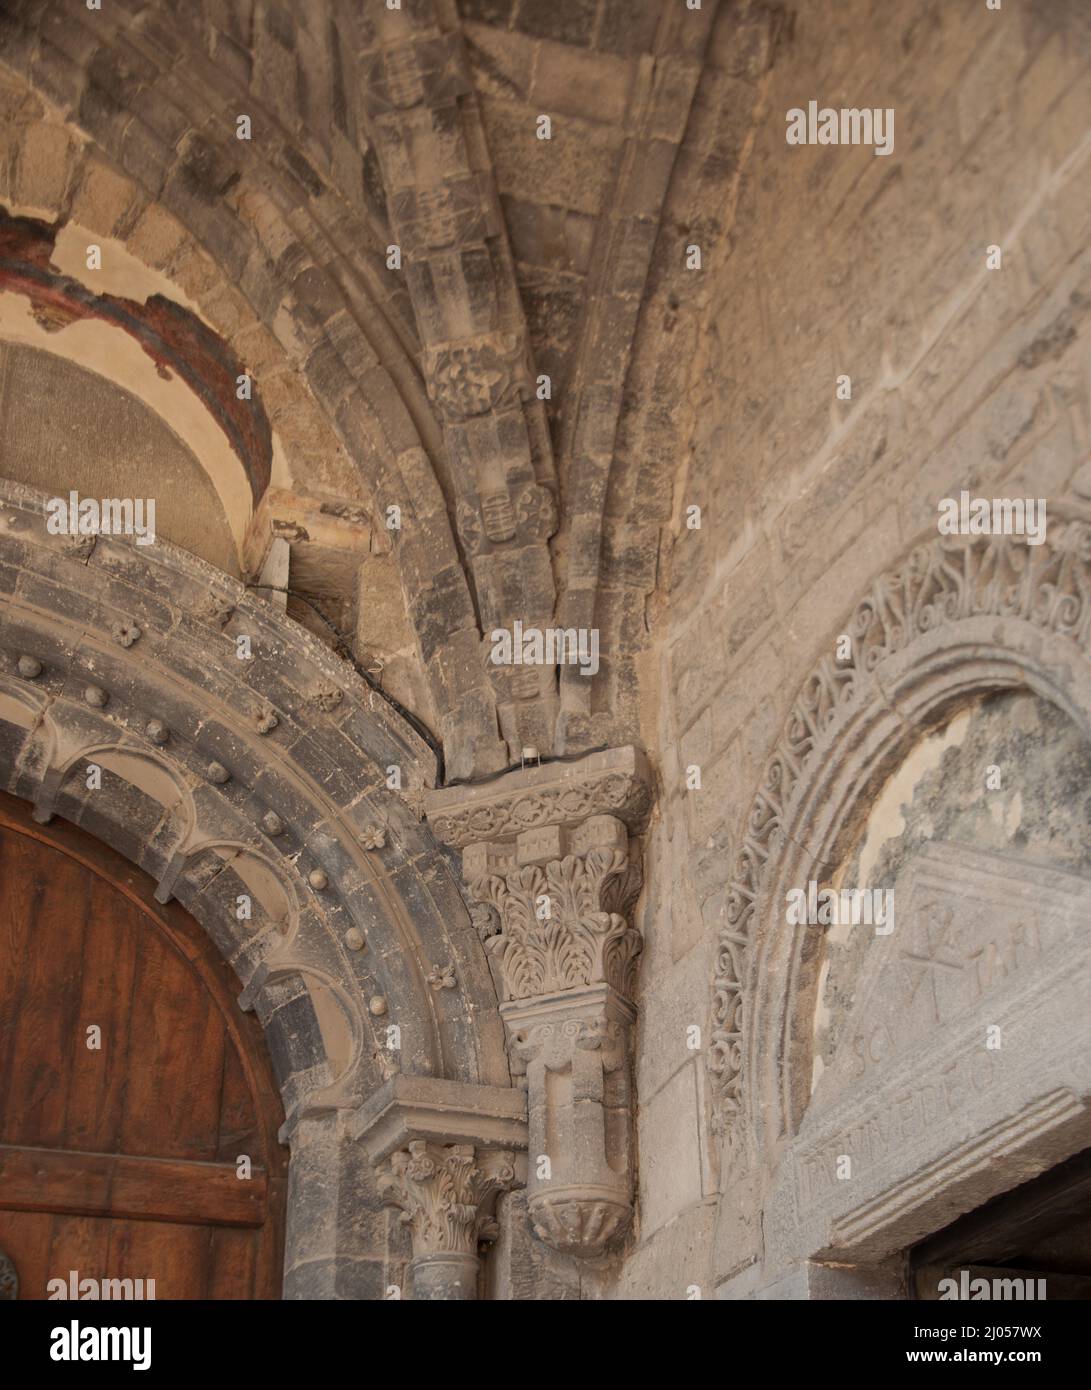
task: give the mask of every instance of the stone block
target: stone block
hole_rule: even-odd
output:
[[[703,1198],[702,1188],[695,1065],[692,1061],[684,1065],[650,1101],[642,1098],[639,1115],[638,1138],[640,1153],[640,1229],[645,1238]]]

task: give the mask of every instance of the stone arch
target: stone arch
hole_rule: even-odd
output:
[[[419,376],[415,328],[402,278],[385,271],[386,195],[370,206],[361,172],[367,151],[351,101],[339,155],[297,146],[284,121],[306,128],[302,112],[284,114],[291,91],[275,62],[258,73],[231,79],[206,56],[213,44],[238,48],[240,40],[198,15],[119,17],[69,2],[62,13],[31,0],[22,0],[0,16],[4,45],[3,69],[25,87],[34,127],[8,138],[18,159],[13,203],[34,213],[76,218],[175,281],[258,381],[275,434],[312,483],[333,465],[341,486],[354,476],[377,512],[399,508],[401,530],[375,529],[380,541],[393,541],[392,552],[452,777],[507,765],[497,728],[496,701],[479,658],[481,632],[443,492],[450,487],[442,433]],[[235,114],[244,110],[262,124],[266,140],[236,141]],[[336,25],[330,25],[328,40],[340,48]],[[79,126],[76,140],[63,126],[67,120]],[[344,101],[347,90],[339,71],[335,80]],[[344,179],[346,160],[356,177]]]
[[[788,886],[830,869],[861,820],[869,791],[880,785],[911,745],[957,706],[991,690],[1027,688],[1056,704],[1091,738],[1091,521],[1084,506],[1056,507],[1047,542],[1035,547],[1016,537],[941,537],[919,544],[899,566],[880,575],[840,630],[853,638],[850,660],[822,657],[797,696],[746,819],[729,886],[726,918],[715,956],[709,1071],[715,1120],[735,1151],[749,1140],[769,1155],[797,1128],[806,1104],[803,1053],[809,1044],[795,1025],[814,1001],[816,973],[804,950],[805,928],[784,928],[783,912],[772,913]]]
[[[286,1289],[321,1296],[368,1272],[367,1296],[375,1295],[383,1254],[350,1218],[375,1195],[365,1164],[344,1142],[345,1123],[382,1081],[397,1073],[482,1085],[511,1085],[495,995],[484,954],[446,862],[416,808],[437,773],[432,753],[400,716],[317,640],[230,578],[163,542],[145,550],[127,538],[50,536],[40,496],[6,483],[0,501],[0,786],[35,805],[41,819],[62,815],[116,849],[158,881],[160,901],[175,897],[210,934],[241,980],[240,1004],[259,1014],[280,1083],[298,1193],[288,1237]],[[90,789],[79,774],[91,757],[102,766],[101,788]],[[454,988],[433,989],[426,977],[438,964],[449,968]],[[249,887],[255,900],[250,917],[239,919],[236,898]],[[401,1050],[385,1047],[386,1024],[399,1024]],[[401,792],[387,790],[386,769],[402,769]],[[251,659],[239,660],[238,636],[250,638]]]

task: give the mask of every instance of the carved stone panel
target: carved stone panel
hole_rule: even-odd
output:
[[[1091,937],[1086,920],[1091,881],[1080,875],[959,844],[930,844],[919,856],[893,932],[872,941],[833,1063],[820,1079],[799,1133],[780,1166],[767,1234],[773,1261],[850,1253],[854,1260],[879,1260],[1091,1141]]]

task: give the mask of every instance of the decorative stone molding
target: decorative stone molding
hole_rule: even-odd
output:
[[[445,789],[429,794],[425,804],[436,836],[463,850],[463,875],[475,905],[474,922],[493,967],[514,1075],[524,1078],[528,1099],[528,1212],[537,1235],[555,1250],[583,1257],[598,1256],[627,1229],[632,1213],[631,1117],[631,1034],[637,1011],[631,1001],[642,937],[630,918],[643,881],[629,832],[642,830],[651,802],[651,780],[644,757],[632,747],[593,755],[574,763],[521,770],[485,786]]]
[[[446,788],[430,793],[426,802],[428,818],[434,833],[442,842],[460,850],[475,842],[508,840],[527,830],[548,826],[577,825],[593,814],[611,814],[638,834],[646,822],[652,800],[652,787],[646,761],[638,750],[629,747],[596,753],[569,763],[553,763],[544,768],[523,769],[485,783]]]
[[[424,0],[411,13],[390,7],[357,19],[360,91],[370,144],[380,166],[391,233],[404,258],[404,274],[421,344],[420,370],[451,460],[448,480],[474,591],[481,633],[516,622],[546,626],[556,607],[556,589],[547,539],[556,525],[556,473],[544,406],[535,394],[529,335],[471,80],[452,9]],[[528,697],[519,698],[501,668],[484,662],[474,674],[489,683],[510,763],[524,746],[552,749],[557,706],[556,667],[544,667]]]
[[[521,1152],[526,1146],[525,1098],[519,1090],[471,1085],[419,1077],[394,1076],[361,1108],[350,1131],[361,1141],[378,1175],[379,1189],[387,1203],[399,1208],[412,1236],[412,1297],[424,1300],[475,1300],[479,1277],[478,1247],[498,1234],[493,1214],[497,1196],[523,1178]]]
[[[774,1081],[744,1086],[748,1068],[768,1070],[784,1066],[790,1003],[763,1002],[765,978],[789,979],[789,963],[754,960],[765,902],[774,900],[798,841],[821,863],[831,851],[856,788],[865,785],[899,738],[947,701],[983,690],[1028,685],[1072,712],[1085,709],[1091,696],[1087,660],[1091,638],[1091,508],[1072,501],[1052,507],[1047,541],[1029,546],[1022,537],[939,537],[914,549],[902,564],[882,574],[840,630],[853,636],[852,658],[841,663],[824,656],[804,684],[787,719],[746,820],[746,832],[730,878],[726,917],[715,957],[709,1070],[717,1127],[728,1132],[744,1114],[778,1116],[774,1128],[790,1127],[793,1103],[785,1086],[774,1105]]]

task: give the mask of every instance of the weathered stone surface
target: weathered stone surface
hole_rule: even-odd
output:
[[[731,1298],[899,1298],[905,1246],[1090,1140],[1086,1071],[1063,1048],[1084,1036],[1082,953],[1072,908],[1087,881],[1089,414],[1091,29],[1077,0],[995,10],[968,1],[911,13],[861,0],[663,4],[658,0],[481,0],[305,5],[32,2],[0,15],[0,201],[7,248],[0,322],[0,469],[44,494],[0,497],[0,780],[45,818],[63,815],[120,849],[205,924],[268,1033],[294,1145],[285,1288],[290,1297]],[[155,496],[160,533],[213,567],[108,534],[48,535],[40,502],[70,489]],[[786,144],[784,114],[803,100],[861,102],[860,72],[895,113],[895,150]],[[785,921],[784,894],[810,880],[894,893],[892,936]],[[961,492],[1048,501],[1046,536],[937,536],[937,503]],[[595,634],[599,669],[492,661],[493,631],[521,624]],[[473,1236],[489,1234],[497,1152],[520,1154],[483,1270]],[[383,1208],[369,1143],[381,1168],[406,1222]],[[97,792],[82,775],[92,752],[104,767]]]

